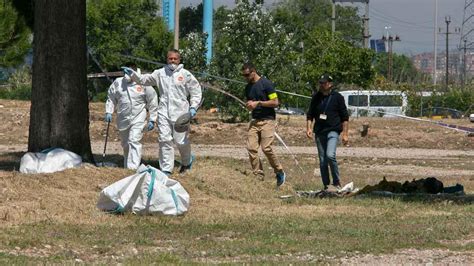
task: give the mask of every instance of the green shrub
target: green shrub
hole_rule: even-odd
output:
[[[4,89],[0,90],[0,98],[2,99],[23,100],[31,100],[31,85],[29,84],[22,84],[17,87],[15,87],[8,89]]]
[[[107,99],[108,94],[107,91],[103,91],[105,92],[100,92],[93,96],[92,101],[97,102],[105,102]]]
[[[464,113],[467,112],[474,101],[474,90],[470,89],[467,90],[453,89],[449,91],[443,93],[437,92],[433,92],[432,96],[426,97],[421,97],[420,94],[412,91],[408,93],[408,104],[407,115],[412,116],[419,116],[421,113],[420,109],[430,109],[434,107],[439,107],[450,108],[458,110]]]
[[[0,89],[0,98],[4,99],[25,100],[31,100],[32,76],[31,72],[31,68],[27,66],[23,66],[18,68],[14,73],[10,75],[6,84],[6,88]]]

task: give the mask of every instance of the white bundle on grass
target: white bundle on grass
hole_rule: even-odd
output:
[[[173,179],[169,178],[159,170],[150,166],[141,165],[137,170],[136,174],[129,176],[114,183],[103,189],[100,194],[97,206],[100,210],[109,212],[120,213],[131,211],[136,214],[153,214],[176,215],[180,215],[188,211],[190,196],[179,182]]]
[[[78,155],[70,151],[59,148],[52,148],[37,153],[29,152],[24,155],[21,159],[20,166],[20,172],[23,173],[33,174],[34,173],[51,173],[61,171],[66,169],[80,166],[82,163],[82,158]]]

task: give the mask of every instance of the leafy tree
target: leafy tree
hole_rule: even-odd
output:
[[[215,55],[212,62],[210,72],[215,75],[231,78],[243,81],[240,76],[240,69],[243,63],[249,61],[253,62],[256,66],[259,73],[270,78],[279,76],[280,71],[285,64],[287,53],[293,45],[293,41],[280,24],[274,22],[273,16],[269,13],[265,11],[261,2],[255,2],[251,3],[247,0],[243,0],[238,3],[234,9],[229,11],[225,17],[222,27],[219,31],[215,46]],[[225,98],[216,97],[212,99],[226,112],[232,115],[233,118],[245,119],[248,113]],[[244,84],[228,83],[230,84],[223,84],[230,92],[243,99],[244,97]],[[278,83],[277,79],[273,81]]]
[[[188,6],[180,10],[179,24],[180,28],[180,35],[185,36],[192,32],[202,32],[203,26],[203,4],[201,3],[195,7],[193,6]]]
[[[30,0],[13,0],[11,2],[19,14],[24,19],[26,24],[30,30],[33,30],[34,18],[34,1]]]
[[[222,32],[225,27],[225,24],[229,15],[232,11],[228,9],[224,6],[221,6],[215,10],[214,13],[214,19],[213,23],[214,29],[213,36],[215,40],[218,40]]]
[[[426,75],[417,70],[410,58],[404,55],[395,54],[392,54],[393,64],[393,68],[392,72],[393,74],[392,81],[396,83],[404,82],[413,83],[418,83],[422,81],[426,81],[427,79]],[[386,78],[387,78],[388,68],[388,53],[378,53],[375,57],[374,64],[374,69],[376,73]]]
[[[374,53],[370,50],[353,46],[351,43],[345,40],[338,34],[332,36],[331,32],[323,30],[316,29],[309,33],[304,54],[305,66],[301,74],[306,81],[314,83],[322,73],[328,73],[332,75],[336,82],[349,84],[353,84],[364,87],[370,86],[375,78],[375,74],[371,65]]]
[[[26,55],[31,48],[31,43],[30,39],[31,35],[31,30],[29,29],[23,16],[21,16],[11,3],[13,1],[7,0],[2,4],[0,4],[0,67],[5,68],[16,67],[22,63]]]
[[[205,42],[207,37],[206,33],[190,32],[186,37],[181,40],[180,44],[181,48],[180,50],[181,56],[181,61],[187,69],[194,71],[204,71],[206,68],[206,51],[207,51]]]
[[[172,45],[172,35],[167,29],[161,18],[156,15],[158,6],[153,1],[131,0],[127,1],[113,0],[87,0],[87,36],[88,46],[93,49],[94,54],[103,67],[107,69],[117,69],[126,62],[131,60],[120,55],[129,55],[152,60],[161,59],[166,58],[166,52]],[[99,70],[91,61],[90,66],[91,70],[96,71]]]
[[[36,0],[34,7],[34,21],[33,74],[28,147],[28,151],[37,152],[50,147],[61,147],[81,155],[85,161],[94,161],[91,150],[89,132],[89,113],[86,86],[86,2],[79,0],[64,1],[60,0]]]
[[[282,0],[273,11],[276,21],[284,26],[287,32],[294,32],[296,38],[304,39],[305,32],[309,32],[316,28],[327,30],[331,30],[331,22],[332,8],[331,0]],[[362,38],[362,19],[358,14],[358,9],[351,6],[346,6],[336,5],[336,31],[340,33],[343,38],[355,44],[361,44]]]
[[[218,75],[243,81],[239,76],[242,63],[248,61],[254,62],[259,73],[273,81],[278,89],[309,96],[311,95],[311,84],[318,80],[319,76],[323,73],[328,72],[334,75],[337,81],[362,86],[368,86],[373,82],[374,74],[371,64],[374,54],[369,50],[356,47],[353,40],[346,40],[339,31],[333,36],[329,30],[329,24],[320,18],[319,8],[330,8],[330,1],[317,0],[316,4],[303,0],[286,1],[272,13],[267,12],[260,3],[245,1],[240,1],[232,11],[218,10],[219,21],[223,21],[216,39],[215,56],[211,66],[211,73]],[[234,117],[244,118],[247,113],[241,112],[224,97],[220,100],[216,96],[213,101]],[[310,102],[299,97],[279,93],[280,101],[285,104],[305,106]],[[223,85],[229,91],[242,98],[244,84],[229,83]],[[353,17],[358,18],[355,9],[344,9],[349,13],[353,11]],[[314,25],[322,25],[321,29],[314,30]]]

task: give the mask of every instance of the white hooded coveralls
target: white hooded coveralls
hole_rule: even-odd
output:
[[[133,72],[130,77],[136,82],[147,86],[157,86],[159,91],[158,119],[157,123],[159,132],[159,158],[160,166],[162,171],[172,172],[174,167],[174,156],[173,139],[179,151],[182,165],[187,166],[191,164],[191,146],[188,137],[189,131],[179,133],[174,130],[174,125],[178,117],[188,112],[190,107],[198,109],[202,97],[201,86],[194,76],[180,64],[173,72],[167,67],[156,70],[153,73],[140,75],[139,73]]]
[[[121,143],[124,153],[124,168],[137,169],[141,163],[142,149],[140,142],[143,134],[142,132],[145,125],[147,114],[147,108],[149,112],[149,121],[156,122],[158,105],[156,92],[153,87],[140,85],[123,78],[117,78],[109,88],[108,93],[108,98],[106,102],[106,113],[112,114],[116,109],[117,113],[117,125],[121,139]]]

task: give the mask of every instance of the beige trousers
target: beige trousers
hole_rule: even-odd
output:
[[[274,140],[275,124],[275,120],[252,120],[249,125],[248,133],[247,148],[252,169],[255,175],[263,176],[264,174],[263,168],[258,154],[258,150],[260,146],[263,152],[267,158],[275,173],[282,170],[282,167],[277,158],[271,146]]]

